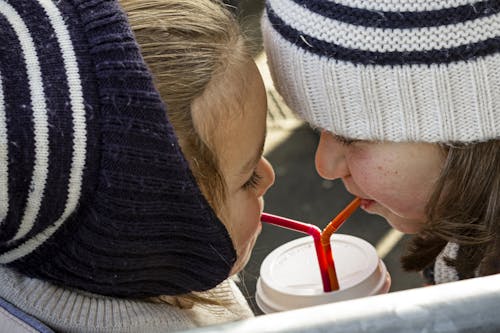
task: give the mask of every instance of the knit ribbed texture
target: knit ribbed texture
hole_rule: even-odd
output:
[[[225,279],[237,258],[229,235],[202,195],[181,152],[161,100],[123,13],[115,1],[94,0],[51,1],[47,0],[0,0],[0,166],[0,262],[11,265],[30,276],[100,294],[135,297],[179,294],[210,289]]]
[[[183,309],[164,303],[155,303],[144,300],[128,300],[116,298],[111,298],[58,287],[47,282],[26,277],[8,268],[0,267],[0,296],[43,322],[58,332],[69,332],[102,333],[106,332],[137,333],[169,332],[237,320],[251,317],[252,313],[242,294],[232,281],[226,280],[211,291],[215,300],[228,304],[227,307],[208,305],[198,305],[190,309]]]
[[[434,283],[438,284],[457,281],[460,280],[458,273],[455,269],[447,264],[445,259],[455,259],[458,253],[459,245],[455,243],[449,242],[443,249],[441,252],[436,258],[434,266]]]
[[[484,141],[500,137],[500,117],[497,111],[500,106],[500,5],[497,1],[384,1],[369,0],[347,1],[307,0],[268,0],[262,22],[264,41],[272,76],[278,91],[282,94],[287,104],[304,119],[313,125],[349,138],[369,140],[443,142],[469,142]]]

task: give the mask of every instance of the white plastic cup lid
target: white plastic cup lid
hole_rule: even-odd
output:
[[[391,280],[384,263],[379,258],[373,246],[364,240],[350,235],[334,234],[331,238],[331,245],[338,279],[340,287],[339,291],[324,292],[314,245],[312,237],[305,237],[286,243],[272,251],[264,260],[262,264],[256,290],[256,302],[263,312],[268,313],[288,310],[378,294],[387,293],[390,287]]]

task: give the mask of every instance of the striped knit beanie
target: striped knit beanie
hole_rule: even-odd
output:
[[[141,55],[126,18],[115,0],[0,0],[0,263],[8,265],[30,276],[99,294],[128,297],[180,294],[212,288],[227,277],[236,259],[236,253],[226,229],[216,216],[201,193],[182,153],[166,115],[166,111]]]
[[[476,142],[500,138],[500,1],[445,0],[268,0],[262,23],[264,40],[272,75],[277,88],[291,108],[312,125],[352,139],[391,141],[450,142]]]

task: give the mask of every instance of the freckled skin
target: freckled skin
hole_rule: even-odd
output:
[[[441,170],[444,160],[438,145],[425,143],[392,143],[388,142],[380,143],[360,141],[349,145],[344,145],[336,140],[330,132],[322,132],[316,155],[316,169],[321,176],[326,179],[335,179],[340,178],[351,193],[371,203],[364,210],[382,216],[396,229],[406,233],[417,233],[426,221],[425,208]]]

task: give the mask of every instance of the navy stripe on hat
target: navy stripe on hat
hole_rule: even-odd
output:
[[[8,242],[1,243],[2,261],[9,262],[25,255],[34,250],[54,233],[58,228],[75,209],[80,201],[83,174],[86,162],[87,141],[86,108],[84,102],[79,65],[91,64],[91,60],[84,57],[78,58],[77,53],[89,53],[80,30],[77,34],[77,47],[73,49],[67,24],[74,23],[74,17],[65,19],[56,11],[50,10],[56,6],[51,2],[29,1],[9,1],[1,0],[0,11],[5,16],[15,35],[11,37],[19,43],[18,52],[11,55],[15,59],[25,59],[25,66],[14,67],[12,76],[24,71],[28,85],[19,90],[7,89],[7,93],[14,92],[28,97],[28,103],[20,104],[19,99],[5,104],[7,114],[11,112],[9,117],[16,120],[15,128],[22,136],[33,140],[33,147],[31,151],[24,150],[18,159],[13,153],[9,158],[11,162],[7,171],[11,175],[22,170],[22,181],[29,181],[29,186],[24,188],[19,178],[9,176],[12,186],[9,197],[19,196],[21,201],[9,206],[9,212],[15,212],[17,216],[8,215],[3,222],[8,228],[17,228],[14,235],[9,234]],[[10,110],[29,105],[30,117],[21,118]],[[16,142],[15,137],[8,135],[9,142]],[[31,163],[31,170],[24,170]],[[66,1],[59,6],[68,6]],[[86,168],[86,172],[91,172],[92,168]],[[95,151],[96,158],[100,155]]]
[[[71,103],[63,58],[58,43],[55,32],[41,6],[35,3],[27,3],[14,0],[11,4],[23,19],[33,39],[41,71],[43,87],[43,93],[45,97],[48,126],[49,160],[46,182],[40,204],[40,209],[32,228],[23,235],[20,240],[34,236],[53,222],[51,216],[62,216],[65,204],[65,200],[54,200],[54,198],[65,198],[68,194],[68,184],[71,165],[73,137]],[[24,19],[29,16],[36,20]],[[56,159],[59,163],[50,163]]]
[[[78,204],[81,191],[81,173],[85,164],[86,138],[85,113],[77,57],[73,54],[81,52],[81,31],[76,34],[80,39],[76,40],[78,47],[74,49],[70,48],[68,31],[64,26],[73,19],[68,18],[65,22],[42,7],[38,1],[2,1],[0,5],[3,13],[10,20],[9,25],[18,27],[11,39],[19,42],[15,53],[11,55],[13,59],[25,59],[31,66],[12,66],[12,75],[24,75],[24,79],[28,86],[18,89],[8,89],[7,93],[16,93],[27,99],[27,103],[22,103],[22,97],[6,104],[7,113],[24,106],[32,115],[28,118],[23,119],[14,114],[8,117],[14,122],[8,124],[23,137],[33,141],[31,150],[25,149],[30,146],[17,141],[18,146],[23,150],[21,156],[17,159],[14,150],[9,151],[11,163],[7,172],[14,174],[18,171],[28,185],[23,188],[21,181],[15,177],[9,177],[12,189],[8,199],[19,200],[10,205],[9,214],[3,223],[10,228],[17,226],[17,230],[1,234],[10,243],[2,244],[2,252],[19,246],[25,239],[29,239],[52,224],[60,217],[61,224]],[[79,57],[79,64],[91,63],[84,57]],[[10,142],[16,143],[15,134],[7,136]],[[31,170],[20,170],[31,165]],[[78,133],[75,137],[75,127]]]
[[[45,186],[59,186],[66,191],[53,191],[55,200],[63,204],[52,211],[50,200],[42,200],[38,221],[24,230],[42,230],[32,237],[20,237],[19,242],[0,242],[0,263],[9,265],[30,276],[105,295],[142,297],[163,294],[173,295],[210,289],[226,279],[236,259],[236,253],[228,232],[202,194],[182,153],[171,125],[168,121],[165,107],[141,54],[125,15],[115,0],[78,0],[57,2],[41,0],[7,0],[11,2],[18,1],[27,7],[40,6],[42,10],[23,13],[19,21],[30,21],[25,30],[35,35],[34,40],[56,53],[51,62],[45,51],[37,52],[35,46],[27,59],[40,64],[40,89],[36,91],[48,100],[43,110],[50,113],[47,127],[58,126],[57,130],[46,132],[51,145],[49,163],[62,163],[57,170],[69,170],[60,179],[52,175],[50,165],[42,171],[49,174],[44,180]],[[28,131],[23,125],[31,121],[31,116],[16,123],[16,130],[32,138],[35,127]],[[40,175],[33,176],[33,166],[22,174],[38,181]],[[32,164],[36,165],[37,142],[35,138],[30,156],[35,156]],[[19,226],[19,218],[2,221],[6,225]],[[7,197],[17,193],[19,182],[15,182]],[[26,96],[30,88],[26,85],[19,89]],[[64,141],[62,154],[57,148],[59,140]],[[0,0],[0,5],[13,7],[5,0]],[[23,36],[22,42],[29,41],[29,36]],[[15,69],[30,72],[21,66]],[[10,12],[10,17],[21,15]],[[23,167],[24,159],[17,162]],[[9,117],[19,116],[8,112]],[[29,183],[24,190],[29,193]],[[21,210],[19,205],[11,209]],[[11,104],[6,107],[11,113]]]
[[[393,51],[387,52],[377,52],[355,49],[351,49],[315,38],[295,29],[282,20],[274,11],[268,3],[266,9],[267,16],[273,27],[281,36],[293,44],[308,52],[316,54],[323,57],[365,65],[381,65],[442,64],[460,61],[465,61],[479,57],[483,57],[500,52],[500,36],[475,43],[460,46],[452,48],[433,50],[398,52]]]
[[[304,7],[313,12],[331,19],[340,21],[345,23],[368,27],[399,29],[429,27],[461,23],[471,20],[489,16],[500,12],[500,1],[496,0],[483,1],[472,4],[468,4],[451,8],[446,8],[430,11],[408,12],[396,12],[372,10],[350,7],[330,1],[320,0],[292,0],[297,4]]]
[[[74,54],[77,68],[72,68],[71,76],[73,85],[77,85],[82,95],[74,100],[71,106],[72,114],[72,132],[75,133],[75,127],[77,130],[77,142],[73,141],[72,152],[72,167],[83,168],[80,178],[81,183],[79,191],[75,186],[72,186],[74,192],[69,195],[76,196],[77,189],[80,196],[79,201],[82,202],[92,199],[92,191],[94,191],[97,185],[97,175],[98,171],[96,167],[99,163],[101,157],[100,152],[100,133],[97,125],[100,111],[98,107],[99,103],[99,91],[96,85],[85,83],[96,81],[95,65],[92,57],[89,53],[89,43],[83,29],[81,19],[75,12],[73,1],[59,1],[57,5],[66,24],[65,27],[69,34],[68,38],[71,42],[72,50]],[[96,1],[95,0],[84,1],[87,7],[92,8]],[[80,157],[85,159],[76,163],[74,160],[78,157],[75,150],[80,150]],[[76,171],[72,181],[77,185],[75,180],[77,177]],[[64,13],[72,13],[69,15],[64,15]],[[81,106],[77,103],[83,103]]]
[[[33,136],[25,133],[33,133],[33,121],[28,121],[33,118],[30,94],[29,81],[24,58],[19,56],[23,54],[19,39],[5,16],[0,13],[0,50],[0,80],[2,81],[3,103],[6,124],[2,124],[7,137],[7,143],[0,143],[7,146],[7,155],[8,161],[0,161],[7,164],[6,172],[8,176],[8,186],[0,189],[3,193],[0,200],[8,202],[7,211],[0,226],[0,241],[6,241],[12,239],[18,230],[18,223],[7,223],[7,221],[16,221],[21,220],[24,212],[33,171],[35,146]]]

